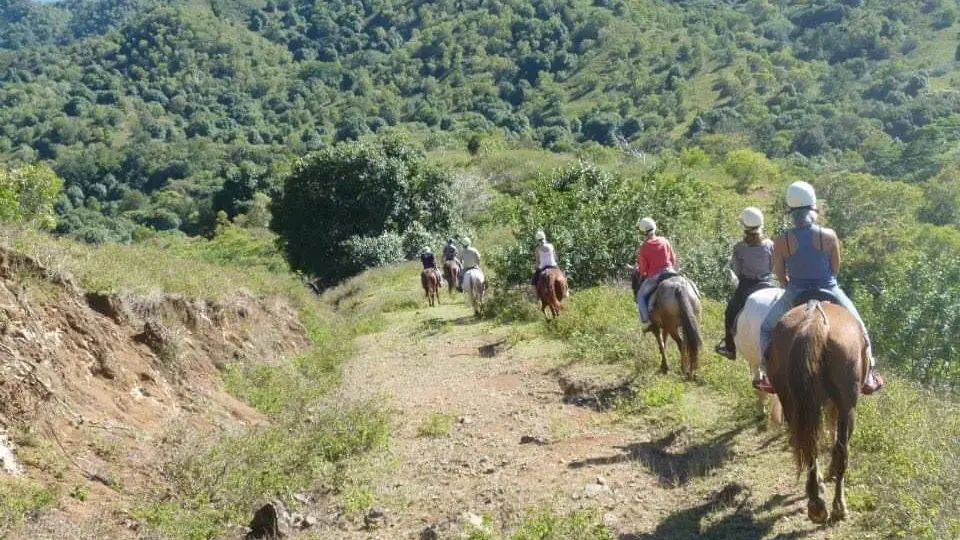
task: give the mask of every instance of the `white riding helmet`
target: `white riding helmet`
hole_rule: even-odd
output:
[[[461,241],[461,242],[464,247],[468,247],[471,245],[471,241],[470,238],[464,237]]]
[[[535,241],[546,241],[546,235],[544,231],[542,230],[538,230],[535,235]]]
[[[645,233],[656,232],[657,228],[656,222],[651,218],[647,217],[640,220],[639,225],[640,229]]]
[[[803,208],[815,208],[817,201],[815,191],[812,185],[806,182],[800,181],[792,183],[788,188],[786,195],[786,203],[788,207],[792,209]]]
[[[432,249],[428,246],[422,249],[422,253],[427,254],[428,254],[432,253]]]
[[[745,230],[756,229],[763,227],[764,223],[764,218],[761,210],[755,207],[748,207],[741,212],[739,220],[742,226]]]

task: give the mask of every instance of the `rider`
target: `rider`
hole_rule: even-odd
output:
[[[442,287],[442,278],[441,274],[437,268],[434,255],[430,246],[425,246],[420,253],[420,259],[424,270],[432,269],[436,275],[439,283]]]
[[[532,279],[532,285],[536,288],[540,275],[546,270],[552,268],[557,268],[556,254],[553,245],[547,242],[546,236],[544,230],[538,230],[535,234],[535,240],[537,243],[535,250],[534,256],[537,267]]]
[[[457,260],[458,252],[455,242],[454,238],[448,238],[447,243],[443,249],[443,258],[444,262]]]
[[[736,349],[734,338],[736,327],[736,318],[744,306],[748,297],[759,289],[773,287],[773,262],[774,242],[763,235],[764,218],[762,213],[758,208],[748,207],[741,213],[739,221],[744,231],[744,239],[735,245],[730,261],[730,267],[738,279],[738,286],[727,306],[725,314],[725,341],[716,348],[717,353],[730,359],[736,359]]]
[[[791,309],[795,298],[805,291],[820,290],[831,294],[839,304],[850,312],[861,325],[866,342],[866,353],[870,360],[870,366],[861,389],[862,393],[868,395],[880,390],[884,384],[883,379],[874,373],[875,363],[867,331],[859,314],[852,302],[837,284],[836,276],[840,269],[841,260],[839,239],[834,231],[817,225],[816,197],[814,188],[806,182],[795,182],[788,187],[786,198],[793,227],[776,239],[773,257],[774,270],[778,280],[785,289],[784,294],[772,307],[761,327],[761,348],[764,352],[758,378],[753,381],[755,388],[770,393],[776,393],[766,375],[766,365],[771,334],[782,316]]]
[[[666,273],[674,273],[677,265],[677,259],[671,244],[666,238],[656,235],[657,226],[653,219],[648,217],[642,219],[639,224],[645,235],[645,240],[638,250],[636,257],[636,270],[644,280],[637,293],[636,299],[644,332],[648,331],[650,327],[647,299],[659,283],[661,277]]]
[[[464,277],[468,271],[475,268],[479,268],[481,257],[479,251],[472,247],[471,246],[471,240],[468,238],[463,238],[461,242],[464,248],[461,254],[461,261],[463,268],[462,272],[461,272],[457,289],[462,293],[462,284]]]

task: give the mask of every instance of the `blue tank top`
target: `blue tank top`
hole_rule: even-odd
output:
[[[819,226],[795,228],[790,231],[797,240],[797,250],[787,256],[785,260],[787,273],[791,284],[804,290],[812,289],[831,288],[838,285],[830,263],[830,252],[814,247],[814,236],[821,233]]]

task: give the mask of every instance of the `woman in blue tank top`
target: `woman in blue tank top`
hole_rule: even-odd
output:
[[[854,304],[838,285],[836,277],[840,269],[840,241],[834,231],[817,225],[816,198],[813,187],[805,182],[797,182],[788,187],[787,202],[793,227],[776,240],[773,259],[775,273],[781,285],[785,285],[785,293],[772,307],[761,328],[761,347],[764,352],[759,376],[753,383],[756,389],[771,393],[775,392],[766,375],[766,363],[771,334],[782,316],[791,309],[797,296],[806,291],[819,290],[831,295],[859,321],[867,341],[866,347],[870,362],[870,370],[861,389],[862,393],[870,395],[882,388],[884,380],[874,373],[875,362],[866,328]]]

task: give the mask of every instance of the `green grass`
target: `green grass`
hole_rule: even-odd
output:
[[[209,441],[187,441],[174,459],[165,464],[164,469],[176,495],[173,500],[159,500],[140,505],[133,513],[151,528],[170,538],[206,538],[220,534],[229,524],[246,522],[252,505],[267,498],[281,496],[310,487],[326,478],[332,478],[340,465],[355,456],[383,446],[389,437],[388,415],[369,404],[361,404],[353,407],[315,414],[310,422],[251,429],[246,433],[219,437]]]
[[[511,540],[613,540],[617,537],[604,525],[600,521],[598,513],[594,511],[583,511],[562,515],[549,508],[541,508],[530,511],[511,536]]]
[[[351,487],[345,490],[342,499],[343,510],[349,514],[361,514],[372,508],[374,504],[374,497],[372,491],[366,487]]]
[[[0,536],[4,535],[5,528],[54,505],[58,499],[58,494],[55,489],[43,486],[31,480],[1,476],[0,481]]]
[[[434,413],[422,422],[417,431],[417,435],[421,437],[445,437],[449,435],[453,425],[454,415],[449,413]]]
[[[89,291],[180,294],[193,298],[215,300],[227,298],[245,290],[257,294],[281,294],[301,304],[309,302],[311,294],[299,279],[287,270],[282,256],[276,249],[269,234],[258,236],[236,228],[230,228],[212,240],[174,236],[161,236],[143,243],[130,245],[112,244],[94,246],[56,238],[40,232],[26,229],[7,229],[0,232],[0,240],[19,251],[35,258],[52,271],[72,275],[83,289]]]
[[[494,530],[490,516],[484,516],[482,526],[477,526],[469,523],[464,525],[465,531],[461,538],[468,540],[615,540],[616,536],[601,521],[597,511],[585,510],[562,514],[549,507],[536,507],[528,510],[512,531],[500,534]]]
[[[891,379],[883,393],[860,401],[857,410],[858,417],[851,443],[850,506],[861,514],[861,524],[866,528],[874,528],[895,537],[912,538],[956,538],[960,528],[960,502],[955,495],[960,492],[960,451],[957,444],[960,439],[960,407],[951,399],[902,380]]]

